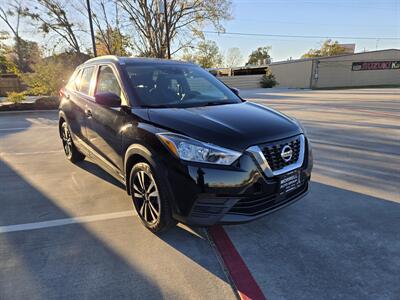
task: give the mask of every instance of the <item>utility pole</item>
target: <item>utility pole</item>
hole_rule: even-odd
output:
[[[166,35],[167,53],[167,58],[170,59],[171,59],[170,46],[169,26],[168,18],[167,1],[168,0],[164,0],[164,12]]]
[[[94,32],[93,27],[91,11],[90,4],[90,0],[87,0],[87,5],[89,21],[91,35],[93,50],[93,54],[95,58],[97,55],[95,40]]]

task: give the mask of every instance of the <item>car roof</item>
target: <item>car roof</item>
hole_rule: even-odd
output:
[[[172,60],[156,58],[129,57],[120,57],[112,55],[107,55],[105,56],[101,56],[94,58],[88,60],[81,65],[81,66],[90,65],[88,64],[111,63],[116,63],[122,65],[128,64],[132,65],[137,64],[144,64],[142,63],[151,64],[160,64],[183,65],[193,65],[193,66],[197,65],[190,62],[176,60]]]

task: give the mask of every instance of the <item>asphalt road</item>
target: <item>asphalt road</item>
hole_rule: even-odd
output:
[[[131,201],[120,184],[89,160],[74,166],[64,158],[57,132],[57,116],[55,112],[0,114],[0,299],[102,299],[106,298],[145,299],[165,298],[176,299],[235,299],[235,294],[219,262],[202,229],[189,228],[182,225],[159,237],[153,235],[144,228],[133,214]],[[247,99],[276,108],[289,115],[297,117],[305,126],[314,145],[315,166],[310,193],[306,198],[283,210],[249,224],[224,227],[268,299],[399,299],[400,291],[400,136],[400,89],[325,91],[273,90],[242,91],[242,95]],[[34,226],[43,227],[30,231]]]

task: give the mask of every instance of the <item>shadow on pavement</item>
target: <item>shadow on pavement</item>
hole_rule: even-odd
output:
[[[290,207],[252,223],[239,226],[225,227],[267,297],[271,299],[397,299],[400,294],[400,272],[400,216],[400,204],[328,185],[313,182],[309,196]]]
[[[152,234],[142,226],[136,216],[87,224],[77,224],[26,231],[0,233],[0,299],[64,299],[98,298],[129,299],[196,298],[202,293],[212,293],[221,299],[227,298],[226,291],[233,295],[214,254],[206,240],[179,227],[165,234],[160,238]],[[21,176],[4,160],[0,160],[0,196],[1,202],[0,225],[16,225],[15,220],[22,221],[24,215],[34,220],[32,213],[48,214],[49,220],[73,217],[58,206],[47,196]],[[225,293],[217,294],[221,287],[225,287]],[[90,164],[85,164],[89,169],[94,167]]]

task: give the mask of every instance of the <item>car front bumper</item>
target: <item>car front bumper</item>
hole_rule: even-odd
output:
[[[168,179],[174,195],[175,204],[174,216],[177,220],[190,225],[210,226],[216,224],[231,224],[247,222],[257,219],[293,203],[305,196],[308,191],[311,176],[312,162],[311,153],[306,149],[304,163],[298,168],[300,183],[296,189],[284,194],[280,194],[280,182],[281,176],[267,177],[253,156],[249,153],[244,154],[234,165],[227,167],[196,164],[183,164],[178,168],[168,168]]]

